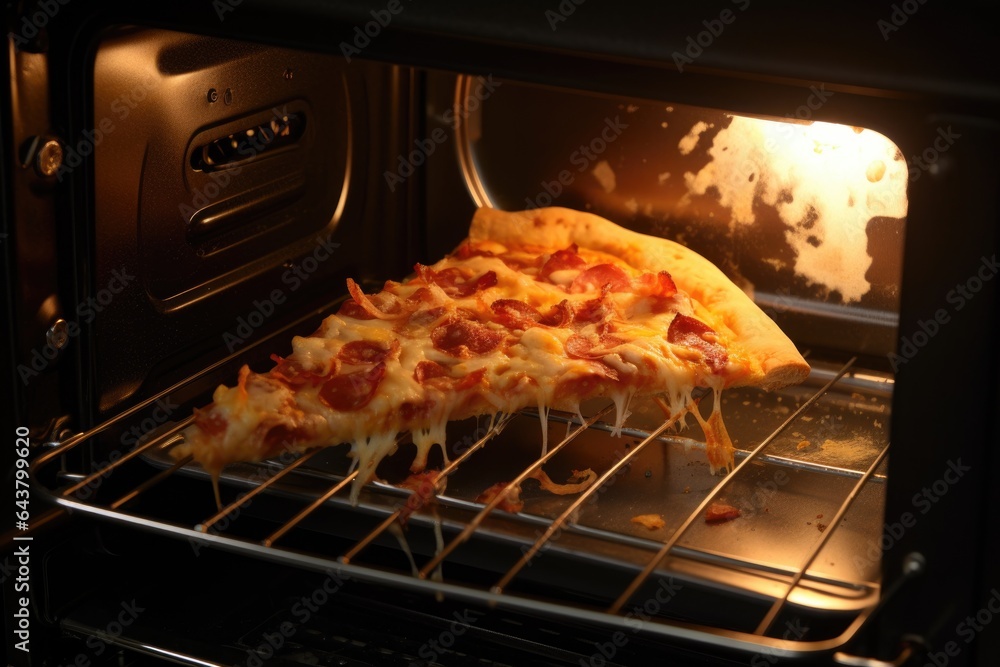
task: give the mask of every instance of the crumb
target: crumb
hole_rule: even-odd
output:
[[[812,522],[808,521],[807,520],[806,525],[812,525]]]
[[[822,519],[823,518],[823,514],[817,514],[816,518],[818,519]]]
[[[691,490],[690,486],[685,486],[684,490],[683,491],[684,494],[689,494]]]
[[[730,521],[741,516],[741,512],[738,508],[722,503],[712,503],[707,509],[705,513],[705,519],[706,523],[721,523]]]
[[[801,440],[798,444],[796,449],[800,451],[809,448],[811,443],[807,440]]]
[[[817,523],[817,529],[821,532],[825,531],[827,527],[827,525],[822,523]]]
[[[769,513],[769,508],[765,507],[764,510],[765,513]]]
[[[857,400],[865,400],[865,397],[861,394],[857,392],[852,392],[851,394],[851,398]]]
[[[655,530],[665,528],[665,522],[660,514],[647,514],[634,516],[630,520],[631,522],[641,525],[650,530]]]

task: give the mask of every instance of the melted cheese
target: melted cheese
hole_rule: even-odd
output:
[[[566,386],[596,377],[600,362],[620,378],[617,387],[600,380],[596,386],[605,386],[617,409],[613,432],[619,435],[629,414],[629,405],[636,393],[659,393],[673,415],[685,412],[695,387],[716,382],[721,388],[721,379],[711,375],[697,349],[667,343],[666,332],[676,313],[693,314],[696,306],[681,292],[669,299],[669,308],[652,308],[652,299],[627,292],[605,293],[603,302],[613,310],[614,335],[625,342],[602,347],[599,324],[574,324],[574,328],[538,326],[510,329],[492,319],[491,304],[498,299],[517,299],[544,313],[566,300],[573,307],[602,297],[599,289],[573,295],[566,288],[581,271],[555,271],[549,282],[536,279],[537,267],[518,272],[496,257],[475,256],[464,260],[448,258],[431,267],[435,272],[458,266],[471,281],[493,270],[497,284],[461,298],[451,298],[441,287],[418,280],[392,286],[393,297],[403,305],[422,288],[420,309],[444,308],[439,317],[422,325],[410,321],[409,314],[383,319],[359,319],[337,315],[328,316],[315,336],[293,338],[289,360],[302,369],[321,375],[331,372],[363,374],[370,366],[341,363],[336,359],[342,347],[350,341],[375,341],[387,349],[398,344],[398,353],[386,359],[386,371],[369,403],[359,410],[339,411],[326,405],[320,395],[322,384],[299,384],[293,390],[277,379],[244,370],[239,387],[217,389],[213,409],[228,425],[221,442],[193,427],[186,450],[212,469],[236,460],[257,460],[270,455],[262,439],[276,424],[301,435],[285,447],[299,450],[343,442],[349,443],[353,466],[360,471],[350,496],[356,503],[361,486],[374,476],[379,462],[396,450],[403,410],[425,405],[425,411],[408,424],[417,453],[411,469],[423,470],[431,447],[440,445],[447,461],[446,425],[449,420],[481,414],[512,413],[529,406],[537,406],[542,427],[542,451],[547,450],[547,412],[553,407],[579,413],[581,396]],[[459,358],[434,347],[430,332],[451,318],[472,319],[472,312],[479,325],[504,336],[503,341],[488,353]],[[429,361],[442,365],[455,382],[482,374],[482,379],[467,391],[454,391],[413,377],[419,364]],[[566,346],[572,335],[595,341],[595,358],[586,360],[567,355]],[[580,251],[589,265],[614,261],[633,279],[641,273],[620,261]],[[720,419],[704,422],[718,442],[729,442]],[[723,334],[716,322],[705,320]]]

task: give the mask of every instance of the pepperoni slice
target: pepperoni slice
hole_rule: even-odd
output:
[[[428,303],[432,302],[434,298],[432,292],[426,287],[420,287],[412,293],[407,299],[407,301],[412,303],[421,302]]]
[[[367,310],[352,299],[347,299],[340,307],[337,312],[338,315],[355,319],[364,320],[369,320],[376,319],[374,315],[370,314]]]
[[[337,375],[332,377],[325,382],[319,391],[319,400],[332,409],[344,412],[358,410],[368,404],[374,396],[386,372],[386,363],[377,363],[371,370]]]
[[[447,368],[436,362],[428,360],[424,360],[419,362],[415,368],[413,376],[417,382],[423,384],[425,381],[436,378],[449,376],[449,372]]]
[[[568,300],[564,300],[550,308],[549,312],[542,316],[540,323],[547,326],[556,327],[563,327],[569,324],[573,318],[573,310]]]
[[[593,346],[592,342],[584,336],[577,334],[572,334],[564,345],[565,352],[568,356],[576,358],[589,358],[591,350]]]
[[[417,420],[422,420],[427,418],[431,410],[435,405],[435,401],[431,399],[427,399],[419,402],[405,402],[400,405],[399,412],[404,424],[413,422]]]
[[[376,318],[390,320],[397,319],[402,316],[400,312],[401,306],[397,298],[390,293],[384,292],[372,295],[366,295],[358,284],[352,279],[348,277],[347,282],[348,289],[354,301],[370,315]]]
[[[487,257],[496,257],[497,255],[493,252],[476,246],[469,242],[465,242],[458,247],[454,254],[456,257],[463,260],[478,256]]]
[[[546,279],[554,272],[564,270],[577,270],[585,268],[588,263],[577,254],[578,248],[577,244],[573,244],[568,248],[559,250],[552,254],[539,271],[539,278]]]
[[[624,270],[614,264],[599,264],[580,273],[569,286],[569,293],[578,293],[601,290],[605,285],[609,286],[609,292],[623,292],[631,289],[631,282]]]
[[[677,292],[676,285],[668,272],[661,270],[658,274],[646,273],[633,280],[632,287],[633,292],[641,296],[653,296],[667,298],[674,296]]]
[[[424,327],[440,319],[447,311],[447,307],[442,306],[438,307],[418,310],[410,315],[407,323],[414,326]]]
[[[491,309],[495,316],[494,320],[511,329],[526,329],[538,325],[542,318],[541,314],[533,307],[526,302],[514,299],[498,299],[491,304]]]
[[[453,295],[461,298],[470,296],[475,293],[497,285],[498,281],[496,272],[491,270],[485,273],[474,281],[468,281],[464,284],[460,286],[456,286],[455,294]]]
[[[337,358],[344,363],[357,365],[366,364],[377,364],[398,353],[400,346],[399,341],[394,339],[390,344],[365,340],[352,341],[344,344],[338,353]]]
[[[260,454],[264,457],[271,457],[289,449],[292,445],[309,440],[314,437],[314,433],[305,428],[291,428],[284,424],[276,424],[268,429],[264,435],[262,440],[263,450]]]
[[[618,346],[626,342],[624,339],[610,334],[602,334],[596,341],[579,334],[572,334],[565,344],[564,348],[568,356],[584,359],[599,359],[608,354],[610,349]]]
[[[304,369],[296,361],[283,358],[273,353],[270,358],[277,364],[269,373],[270,377],[280,380],[290,387],[309,385],[316,386],[323,383],[326,379],[327,374],[318,374]],[[336,370],[336,361],[334,361],[334,365],[332,370]]]
[[[224,434],[228,426],[227,419],[212,409],[215,404],[211,404],[203,409],[194,408],[194,422],[204,434],[214,437],[218,437]]]
[[[450,296],[460,298],[468,297],[475,293],[496,285],[498,280],[495,271],[489,271],[475,279],[467,278],[463,272],[454,266],[438,271],[418,263],[414,268],[420,279],[429,285],[433,284],[438,286]]]
[[[728,361],[728,354],[724,347],[713,340],[707,339],[706,334],[714,338],[715,331],[706,324],[695,318],[678,313],[671,322],[668,329],[667,338],[669,343],[682,345],[699,350],[704,355],[706,363],[713,372],[717,374],[723,370]]]
[[[589,300],[576,304],[573,308],[572,317],[573,321],[584,325],[594,323],[601,322],[614,312],[611,306],[602,294],[601,297]]]
[[[578,399],[595,395],[604,387],[606,382],[619,382],[619,375],[615,369],[601,362],[591,360],[588,365],[589,372],[569,379],[560,381],[556,393],[563,396],[569,396]]]
[[[467,358],[488,353],[500,345],[505,337],[504,333],[496,331],[476,322],[467,320],[459,320],[437,326],[432,332],[431,336],[434,347],[445,353],[458,358]]]
[[[483,382],[486,374],[486,368],[480,368],[465,376],[454,385],[454,389],[457,391],[462,391],[470,389]]]

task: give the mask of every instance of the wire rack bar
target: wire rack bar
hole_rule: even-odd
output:
[[[770,628],[778,614],[787,602],[789,597],[831,537],[834,531],[861,492],[865,485],[888,454],[889,449],[887,445],[869,467],[864,476],[858,480],[830,522],[828,530],[823,532],[808,556],[796,571],[782,597],[775,600],[756,630],[756,634],[765,635]]]
[[[623,592],[608,609],[608,613],[617,614],[666,557],[687,530],[692,525],[727,484],[745,467],[752,461],[779,435],[841,379],[855,363],[857,357],[851,357],[829,381],[806,401],[741,461],[730,474],[721,480],[665,543]]]
[[[576,429],[568,433],[563,439],[527,468],[506,486],[503,491],[490,500],[456,537],[449,542],[417,573],[420,578],[426,578],[449,555],[461,544],[469,538],[491,512],[506,498],[508,493],[517,487],[561,450],[567,446],[579,435],[611,411],[614,406],[609,405],[584,422]]]
[[[213,525],[232,512],[239,506],[243,505],[281,479],[292,472],[315,456],[321,450],[317,449],[303,455],[246,493],[239,497],[207,519],[195,526],[195,530],[202,532],[208,532]]]
[[[192,416],[175,425],[159,437],[152,438],[142,445],[133,449],[123,456],[97,471],[93,472],[62,492],[62,496],[68,496],[91,483],[98,478],[105,477],[117,468],[146,451],[160,445],[171,436],[187,426],[194,420]]]
[[[561,528],[580,507],[610,479],[619,473],[622,468],[629,464],[630,460],[685,415],[692,409],[697,409],[697,402],[693,401],[683,410],[667,420],[647,436],[643,441],[629,449],[627,454],[622,457],[578,496],[562,514],[549,524],[545,531],[509,570],[505,574],[491,590],[496,593],[501,593],[510,582]]]
[[[504,415],[489,429],[487,433],[435,475],[430,483],[437,495],[441,483],[465,461],[502,431],[513,417],[514,413]],[[359,554],[385,531],[397,521],[403,512],[403,507],[392,512],[388,517],[340,558],[340,562],[347,564]],[[416,489],[411,492],[410,498],[417,493]]]
[[[351,483],[359,474],[359,470],[355,470],[348,475],[329,489],[323,494],[266,538],[260,543],[265,547],[271,547],[278,540],[302,521],[310,514],[340,491]]]
[[[189,455],[175,462],[172,466],[161,471],[136,487],[115,501],[110,505],[111,509],[117,509],[168,477],[175,472],[192,461],[193,457]]]

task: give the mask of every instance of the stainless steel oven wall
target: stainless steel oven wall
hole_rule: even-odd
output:
[[[369,173],[385,140],[378,126],[394,83],[392,69],[366,63],[350,69],[341,58],[171,32],[126,27],[109,30],[95,47],[92,124],[94,135],[92,252],[94,308],[84,313],[92,335],[88,367],[99,415],[108,414],[134,394],[142,395],[186,375],[184,371],[235,351],[302,312],[320,306],[342,290],[347,275],[395,275],[407,248],[388,240],[398,236],[396,218],[386,215],[388,199],[379,192],[369,201]]]

